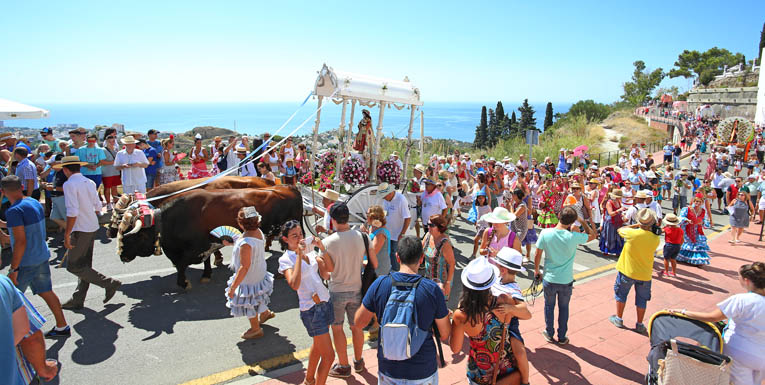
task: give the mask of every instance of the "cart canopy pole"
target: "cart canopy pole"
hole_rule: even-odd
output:
[[[384,114],[386,105],[386,102],[380,101],[379,104],[379,116],[378,120],[377,133],[375,136],[375,140],[374,153],[371,161],[372,165],[371,170],[370,180],[377,182],[377,166],[379,158],[383,125]]]
[[[347,144],[347,148],[350,159],[350,154],[354,151],[353,146],[354,141],[353,132],[354,115],[355,113],[356,100],[352,98],[351,103],[351,108],[348,133]]]
[[[410,155],[410,151],[413,143],[412,140],[413,126],[416,110],[415,105],[410,105],[410,119],[409,123],[407,140],[406,144],[405,155],[402,173],[401,177],[401,181],[405,181],[408,180],[408,168]]]
[[[424,113],[421,109],[420,112],[420,141],[419,145],[420,159],[420,164],[424,163]]]
[[[323,99],[323,96],[318,96],[318,100],[316,118],[313,133],[312,145],[311,150],[311,163],[308,170],[313,170],[316,162],[316,157],[318,153],[318,131],[320,123],[320,117]]]
[[[338,153],[336,157],[336,167],[335,180],[334,184],[337,191],[339,191],[340,181],[340,172],[343,162],[345,151],[345,121],[347,105],[348,104],[347,99],[343,98],[341,117],[340,125],[338,131]]]

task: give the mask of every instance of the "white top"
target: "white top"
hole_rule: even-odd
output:
[[[268,272],[265,259],[265,242],[261,239],[253,237],[241,237],[235,244],[232,253],[232,258],[231,269],[236,272],[241,266],[241,258],[240,254],[242,245],[247,244],[251,247],[251,254],[250,265],[247,273],[241,283],[241,285],[254,285],[262,281]]]
[[[320,276],[315,252],[311,251],[306,255],[310,263],[302,261],[301,268],[301,276],[300,285],[297,291],[300,311],[306,311],[311,309],[315,304],[312,297],[316,293],[321,301],[329,301],[330,296],[328,290],[324,285]],[[279,265],[278,271],[283,274],[285,270],[294,268],[297,260],[297,254],[293,251],[288,250],[278,259]]]
[[[657,201],[652,200],[647,206],[649,208],[654,211],[656,215],[658,220],[661,220],[663,216],[662,210],[660,205],[659,205]]]
[[[227,170],[235,167],[239,164],[239,160],[238,158],[235,150],[235,146],[230,149],[228,153],[225,154],[227,163]]]
[[[729,320],[727,327],[724,333],[725,353],[731,355],[734,360],[739,361],[748,359],[761,363],[765,360],[765,296],[750,292],[734,295],[716,305]]]
[[[421,196],[422,204],[422,219],[423,225],[428,226],[430,216],[436,214],[441,214],[443,210],[447,208],[447,205],[441,192],[435,189],[432,194],[428,194],[427,191],[424,191]]]
[[[390,232],[392,240],[396,241],[402,232],[405,219],[412,217],[408,206],[408,201],[401,192],[396,191],[392,200],[389,201],[385,199],[382,200],[384,210],[387,212],[385,228]]]
[[[287,167],[286,163],[286,159],[289,158],[293,158],[293,164],[294,162],[295,149],[294,146],[289,148],[288,147],[284,147],[284,160],[281,165],[285,168]]]
[[[146,176],[144,168],[136,167],[126,168],[121,170],[121,180],[124,185],[135,186],[146,185]],[[118,152],[115,158],[114,165],[117,166],[140,163],[147,164],[149,163],[143,151],[136,149],[129,155],[126,148]]]
[[[403,170],[403,163],[400,158],[394,161],[400,170]]]
[[[70,176],[63,186],[67,217],[75,217],[77,218],[72,230],[82,232],[94,232],[98,230],[99,226],[98,218],[96,212],[102,210],[102,204],[97,192],[95,183],[80,173],[77,173]]]
[[[240,176],[248,176],[252,177],[254,176],[258,176],[255,169],[253,162],[248,162],[250,163],[245,164],[238,172]]]

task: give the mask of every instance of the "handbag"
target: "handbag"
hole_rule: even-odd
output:
[[[361,278],[362,286],[361,290],[362,298],[366,294],[369,288],[372,284],[377,278],[377,274],[374,267],[373,267],[369,258],[368,252],[369,248],[369,241],[367,235],[363,233],[361,233],[364,244],[364,252],[367,257],[367,262],[362,273],[362,280]]]
[[[666,356],[663,360],[659,360],[658,379],[658,385],[696,385],[700,384],[711,385],[730,385],[730,358],[690,344],[683,344],[683,349],[688,349],[690,354],[681,353],[676,340],[672,339]],[[705,362],[699,359],[700,358],[710,362]]]

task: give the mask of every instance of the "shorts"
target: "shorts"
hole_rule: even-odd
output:
[[[51,198],[52,206],[50,216],[51,219],[59,219],[64,220],[67,218],[66,213],[65,198],[62,194],[61,196],[55,196]]]
[[[313,337],[329,333],[329,326],[334,322],[334,315],[331,301],[329,302],[322,302],[305,311],[300,311],[300,318],[307,331],[309,336]]]
[[[722,199],[725,195],[722,189],[720,188],[715,188],[716,195],[718,199]]]
[[[676,259],[679,252],[681,250],[682,244],[677,244],[665,243],[663,250],[663,258],[666,260],[674,260]]]
[[[147,190],[153,188],[156,177],[156,173],[146,173],[146,188]]]
[[[428,377],[423,379],[413,380],[401,379],[390,377],[378,371],[378,385],[436,385],[439,383],[438,378],[438,370],[434,374]]]
[[[687,196],[682,196],[678,194],[675,194],[672,199],[672,205],[673,209],[681,209],[687,206]]]
[[[100,186],[102,182],[102,175],[100,174],[95,174],[91,175],[82,175],[89,179],[93,181],[96,185],[96,188],[100,187]]]
[[[20,266],[17,277],[17,287],[22,293],[25,292],[28,287],[31,287],[33,294],[37,295],[41,293],[52,291],[51,274],[48,259],[38,265],[30,266]]]
[[[651,281],[645,281],[635,280],[628,277],[619,272],[618,271],[614,285],[615,298],[617,302],[625,303],[631,287],[635,285],[635,306],[638,308],[645,309],[648,301],[651,299]]]
[[[765,195],[762,196],[764,197],[761,197],[758,203],[758,210],[765,210]]]
[[[122,184],[121,180],[120,175],[116,175],[112,176],[106,176],[102,178],[102,181],[105,188],[108,188],[120,186]]]
[[[330,292],[330,303],[332,304],[334,319],[332,323],[333,326],[342,326],[346,315],[347,315],[350,326],[354,326],[354,319],[356,311],[360,308],[362,299],[360,290],[356,292]]]

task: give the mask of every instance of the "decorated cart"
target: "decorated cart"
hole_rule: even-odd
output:
[[[719,146],[729,146],[732,144],[736,146],[737,152],[743,154],[743,161],[746,162],[752,146],[755,136],[755,128],[753,123],[745,118],[741,117],[729,117],[719,123],[717,127],[717,140],[716,144]]]

